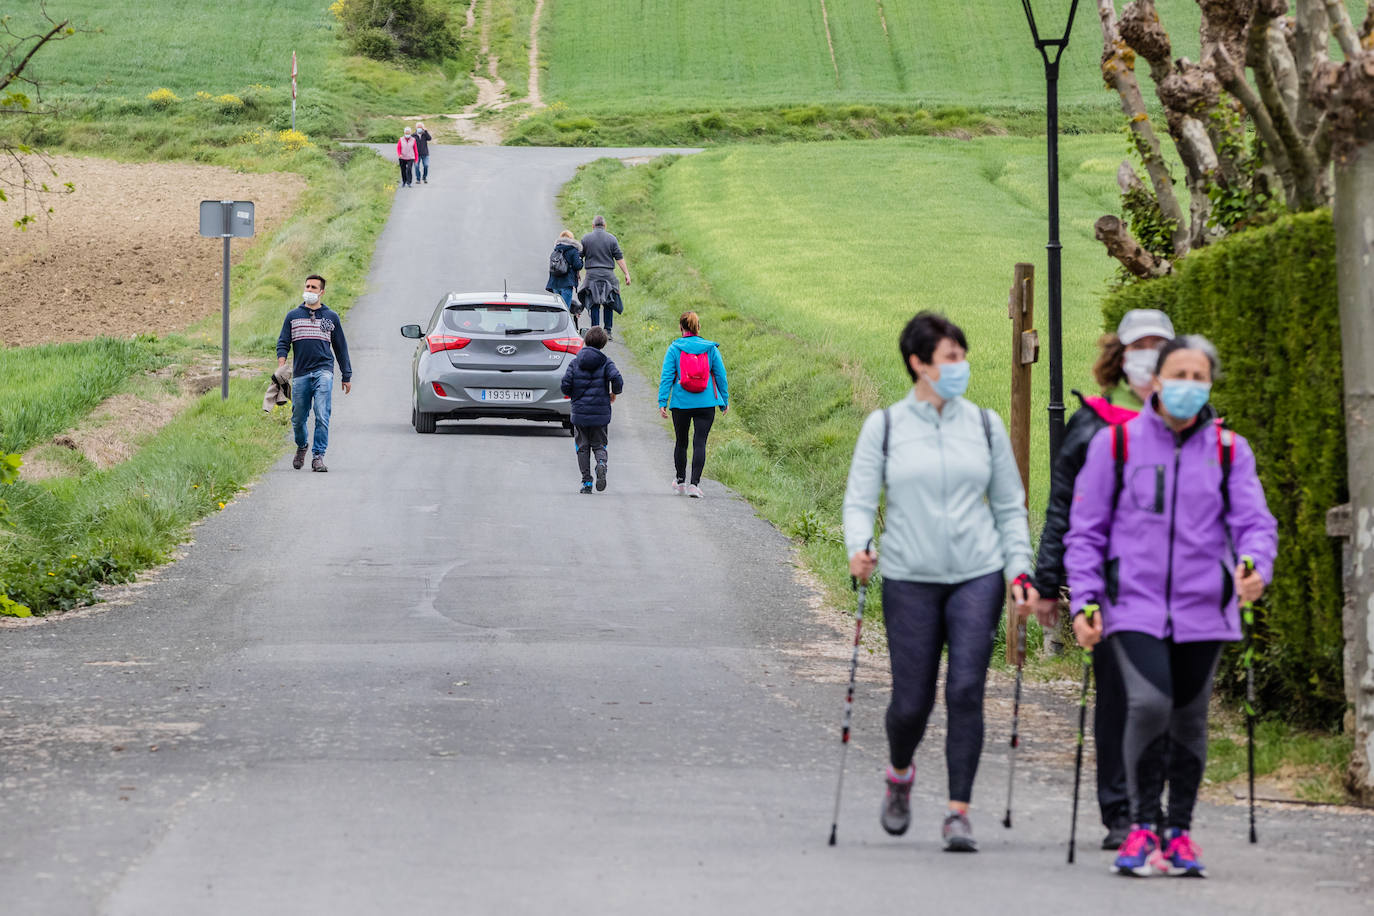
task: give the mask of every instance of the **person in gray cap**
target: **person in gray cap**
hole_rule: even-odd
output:
[[[1050,494],[1036,563],[1035,584],[1040,597],[1034,613],[1054,643],[1061,641],[1056,626],[1061,595],[1067,592],[1063,540],[1068,528],[1076,478],[1086,460],[1089,443],[1100,429],[1132,420],[1150,399],[1159,350],[1176,335],[1170,318],[1159,309],[1131,310],[1121,320],[1115,333],[1106,334],[1099,340],[1099,354],[1092,371],[1102,394],[1088,397],[1073,391],[1083,404],[1068,421],[1058,459],[1052,470]],[[1097,694],[1094,716],[1098,800],[1102,821],[1108,832],[1102,844],[1103,849],[1118,849],[1130,831],[1131,823],[1122,745],[1126,718],[1126,690],[1112,651],[1092,652]]]

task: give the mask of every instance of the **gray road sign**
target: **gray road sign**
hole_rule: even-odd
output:
[[[200,202],[200,235],[208,237],[250,237],[254,235],[254,204],[250,201],[235,201],[205,200]]]

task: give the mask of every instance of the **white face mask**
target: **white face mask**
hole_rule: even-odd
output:
[[[1130,386],[1136,389],[1149,388],[1159,357],[1158,351],[1153,349],[1146,350],[1130,350],[1125,353],[1123,359],[1123,372]]]
[[[311,291],[307,291],[303,293],[303,301],[307,304],[312,305],[318,303],[321,295],[317,292]]]

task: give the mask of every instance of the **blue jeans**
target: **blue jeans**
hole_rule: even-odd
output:
[[[604,317],[605,322],[603,326],[608,333],[612,330],[615,312],[612,305],[608,304],[604,306]],[[601,324],[601,314],[603,307],[594,304],[589,306],[591,325],[595,326]]]
[[[567,287],[565,288],[556,288],[552,291],[561,298],[571,310],[574,291],[574,287]]]
[[[292,379],[292,427],[297,449],[303,449],[307,447],[306,424],[313,403],[315,417],[313,444],[313,455],[322,457],[327,450],[332,400],[332,387],[333,373],[329,370],[318,370]]]
[[[415,180],[426,180],[429,172],[429,155],[420,155],[417,160],[414,169],[414,174]]]

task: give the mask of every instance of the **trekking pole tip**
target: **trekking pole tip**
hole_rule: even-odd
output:
[[[832,829],[829,838],[828,845],[832,847],[837,845],[837,839],[836,835],[837,827],[836,825],[832,825]]]
[[[1011,813],[1009,809],[1005,815],[1002,823],[1003,823],[1004,828],[1009,829],[1012,827]]]

